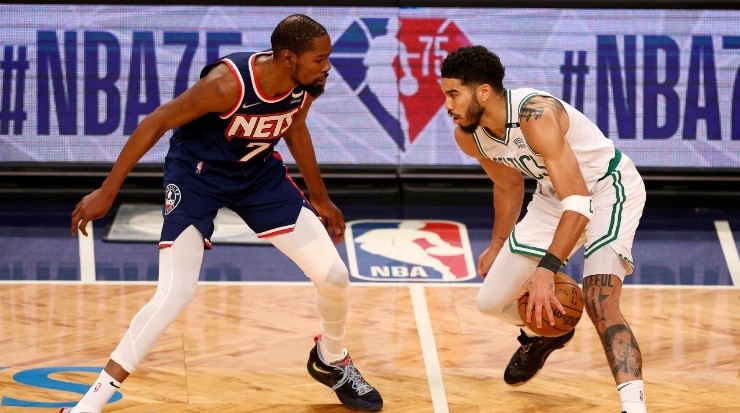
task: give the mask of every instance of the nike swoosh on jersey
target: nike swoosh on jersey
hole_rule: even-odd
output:
[[[261,102],[256,102],[258,103],[246,104],[242,105],[242,107],[240,108],[244,109],[261,104]]]

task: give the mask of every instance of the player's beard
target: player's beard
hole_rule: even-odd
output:
[[[309,84],[299,84],[308,94],[315,98],[319,97],[324,92],[325,88],[325,83],[319,83],[317,80]]]
[[[318,79],[308,84],[304,84],[299,81],[296,75],[302,67],[298,64],[293,75],[293,80],[304,90],[310,95],[315,98],[319,97],[324,92],[325,88],[325,83],[320,83]],[[323,79],[325,79],[328,77],[328,73],[325,73]]]
[[[476,96],[473,96],[471,103],[465,114],[464,120],[470,120],[471,122],[465,125],[459,123],[458,125],[462,131],[471,134],[477,129],[480,123],[484,110],[484,109],[478,100]]]

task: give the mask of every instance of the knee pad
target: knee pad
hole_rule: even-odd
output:
[[[325,276],[316,276],[312,278],[317,288],[322,295],[329,297],[334,297],[338,298],[343,296],[347,296],[350,284],[349,279],[349,273],[347,268],[343,261],[338,256]]]

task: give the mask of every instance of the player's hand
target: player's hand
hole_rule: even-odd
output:
[[[346,226],[342,212],[339,209],[328,197],[320,200],[311,200],[311,204],[318,213],[329,235],[335,244],[344,240],[344,235]]]
[[[103,217],[111,207],[116,194],[111,196],[101,189],[97,189],[83,198],[76,206],[71,215],[71,235],[76,237],[78,228],[84,236],[88,236],[86,229],[87,224],[91,221]]]
[[[538,328],[542,328],[543,310],[552,327],[555,323],[555,318],[553,313],[552,306],[555,306],[561,313],[565,313],[565,309],[555,295],[555,291],[554,274],[550,271],[541,267],[537,267],[533,275],[525,282],[516,299],[518,299],[529,293],[526,311],[526,321],[530,323],[534,314],[535,323]]]
[[[492,265],[500,251],[502,247],[502,245],[495,246],[491,244],[480,254],[477,265],[477,272],[481,277],[485,278]]]

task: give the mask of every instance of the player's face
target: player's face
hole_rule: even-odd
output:
[[[314,39],[314,48],[310,51],[304,53],[299,57],[293,73],[293,80],[311,95],[317,97],[323,93],[330,68],[329,60],[329,56],[331,52],[331,42],[329,36],[324,36]]]
[[[442,91],[445,95],[445,108],[447,109],[448,115],[452,117],[454,122],[466,133],[473,133],[479,125],[484,111],[483,107],[478,100],[476,96],[470,88],[461,84],[460,80],[456,79],[443,78],[441,84]]]

